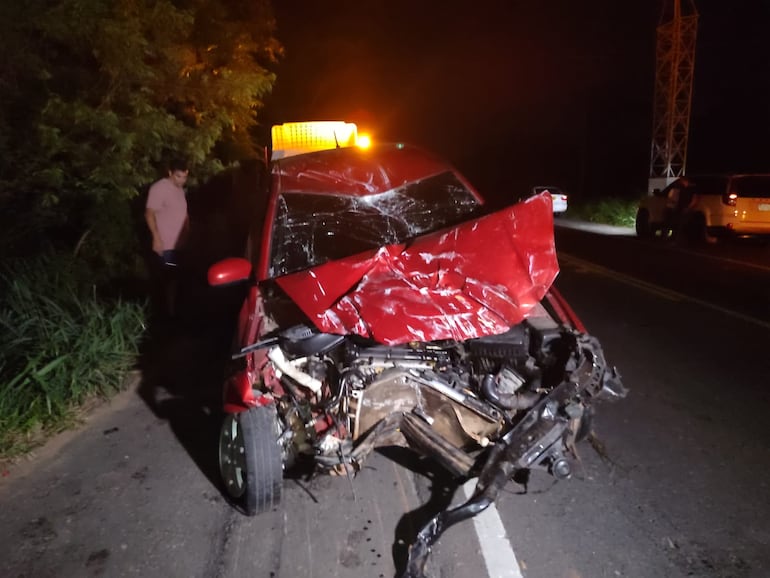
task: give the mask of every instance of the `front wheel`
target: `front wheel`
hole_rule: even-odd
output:
[[[709,232],[706,222],[705,216],[701,213],[695,213],[688,216],[684,224],[684,235],[687,241],[693,244],[712,244],[716,242],[717,238]]]
[[[276,435],[277,415],[275,406],[271,404],[266,406],[257,407],[235,414],[226,414],[220,435],[219,454],[220,473],[228,494],[237,505],[249,516],[268,511],[279,504],[281,495],[283,476],[282,455]]]
[[[649,219],[649,212],[644,209],[639,209],[637,212],[635,222],[635,229],[637,236],[644,238],[648,238],[652,236],[653,232]]]

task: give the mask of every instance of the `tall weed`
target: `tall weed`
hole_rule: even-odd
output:
[[[570,206],[564,217],[583,220],[590,222],[619,226],[633,227],[639,199],[630,199],[614,197],[576,201],[570,200]]]
[[[140,304],[101,299],[95,286],[89,284],[90,273],[82,263],[68,256],[48,255],[25,262],[18,262],[5,266],[0,276],[0,413],[0,457],[7,457],[25,450],[37,432],[59,428],[71,418],[74,409],[86,399],[116,391],[120,388],[127,372],[134,366],[144,325],[144,307]]]

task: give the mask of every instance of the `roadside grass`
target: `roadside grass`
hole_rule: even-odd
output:
[[[46,255],[31,260],[5,264],[0,276],[0,460],[7,460],[27,452],[44,441],[47,436],[72,425],[78,408],[88,400],[109,395],[121,389],[128,371],[134,367],[144,326],[144,305],[113,299],[102,299],[87,268],[68,255]]]
[[[563,214],[563,218],[579,220],[616,226],[634,227],[638,199],[632,199],[613,197],[600,199],[576,200],[570,199],[568,210]]]

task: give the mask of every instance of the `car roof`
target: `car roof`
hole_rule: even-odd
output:
[[[383,193],[413,182],[450,171],[470,189],[479,202],[484,201],[476,190],[452,165],[421,148],[400,143],[377,144],[365,150],[357,147],[343,147],[298,155],[274,161],[272,167],[275,193],[298,193],[329,194],[351,196],[365,196]]]

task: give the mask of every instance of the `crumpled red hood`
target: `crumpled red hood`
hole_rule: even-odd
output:
[[[523,320],[543,297],[559,272],[554,243],[551,199],[546,193],[492,214],[462,224],[456,227],[421,237],[407,244],[390,245],[278,278],[277,283],[323,333],[356,334],[389,345],[411,342],[451,339],[460,341],[504,332]]]

